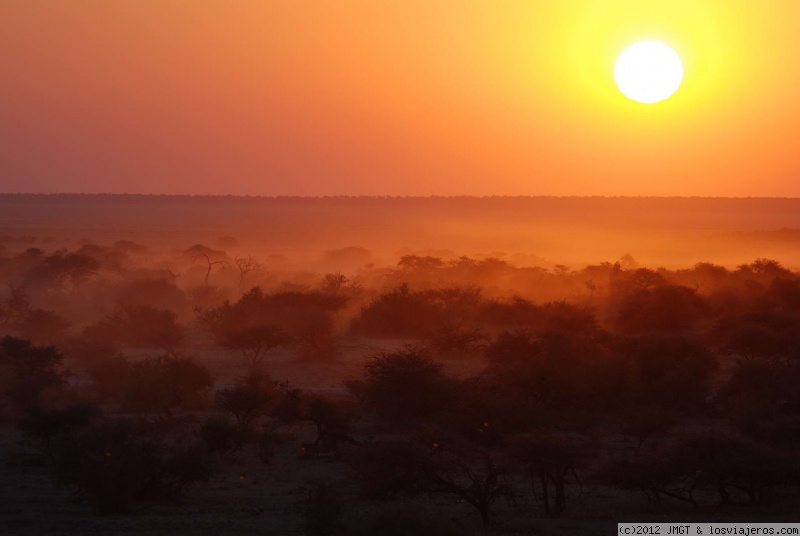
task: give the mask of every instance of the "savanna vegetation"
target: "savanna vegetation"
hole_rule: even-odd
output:
[[[634,257],[579,267],[518,265],[498,258],[407,254],[391,265],[376,264],[366,249],[355,247],[325,254],[358,265],[346,273],[290,270],[278,256],[258,258],[230,237],[167,252],[129,241],[54,249],[45,239],[6,237],[0,255],[0,403],[7,465],[21,483],[27,469],[47,476],[66,502],[100,515],[185,516],[194,503],[219,507],[233,531],[273,522],[271,533],[321,535],[588,533],[630,520],[792,520],[800,500],[800,275],[767,258],[732,267],[702,262],[680,270],[639,266]],[[247,525],[236,525],[244,505],[270,502],[272,510],[248,510]],[[171,533],[212,533],[219,527],[175,525]],[[31,528],[19,512],[6,528]]]

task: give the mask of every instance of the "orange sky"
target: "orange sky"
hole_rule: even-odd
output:
[[[800,196],[800,2],[789,0],[676,0],[643,2],[635,0],[405,0],[397,3],[366,0],[1,0],[0,9],[0,192],[108,192],[283,195],[640,195]],[[649,107],[626,100],[613,85],[613,61],[632,42],[649,38],[663,40],[680,52],[686,69],[683,87],[669,100]]]

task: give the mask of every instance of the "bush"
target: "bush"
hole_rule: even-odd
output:
[[[304,404],[303,416],[315,425],[317,437],[312,446],[314,451],[335,449],[343,441],[351,443],[356,443],[350,436],[351,426],[348,415],[333,401],[318,394],[307,398]]]
[[[57,437],[70,431],[87,425],[92,419],[101,415],[102,411],[96,406],[85,404],[80,404],[57,410],[47,410],[35,409],[18,423],[18,427],[28,436],[37,440],[38,448],[47,456],[52,459],[52,443]]]
[[[251,428],[241,425],[234,424],[224,418],[216,417],[210,417],[205,419],[197,432],[197,434],[203,444],[210,453],[222,456],[226,456],[242,450],[245,444],[253,438],[255,434]]]
[[[356,449],[352,455],[350,463],[360,482],[364,496],[371,499],[387,499],[405,495],[414,495],[431,489],[427,479],[427,474],[431,456],[430,450],[410,442],[398,441],[385,441],[362,446]]]
[[[133,411],[152,412],[162,411],[170,418],[172,409],[186,406],[202,401],[207,395],[213,383],[211,375],[207,368],[197,363],[190,358],[182,358],[166,356],[160,356],[143,360],[132,364],[129,377],[125,383],[122,401],[125,408]]]
[[[440,517],[429,516],[422,514],[416,509],[398,509],[394,508],[384,510],[365,518],[355,520],[351,523],[351,527],[348,531],[348,536],[416,536],[420,535],[431,536],[460,536],[464,534],[464,530],[452,521],[446,521]]]
[[[642,405],[689,413],[705,408],[710,389],[712,374],[717,367],[717,360],[703,343],[693,339],[680,336],[668,336],[650,335],[628,339],[622,342],[622,352],[632,366],[634,384],[630,387],[635,401]]]
[[[369,358],[364,367],[365,380],[361,382],[351,382],[348,386],[353,393],[367,404],[377,410],[384,418],[396,421],[421,420],[429,418],[442,410],[448,401],[450,393],[450,383],[443,373],[441,365],[431,360],[424,349],[412,345],[393,352],[382,352]]]
[[[197,446],[177,447],[151,435],[141,427],[128,420],[108,420],[61,436],[53,446],[53,471],[59,482],[76,488],[97,511],[104,513],[116,513],[129,511],[136,502],[156,502],[175,498],[187,485],[208,480],[211,470],[211,459],[206,450]]]
[[[580,487],[578,472],[586,455],[584,443],[577,438],[550,432],[552,433],[521,435],[516,437],[513,448],[515,456],[524,464],[530,477],[532,490],[541,500],[546,515],[556,517],[565,512],[570,487]]]
[[[316,483],[309,490],[306,501],[304,534],[308,536],[332,536],[344,533],[342,520],[344,509],[344,503],[340,491],[327,483]]]
[[[158,309],[154,307],[145,305],[131,305],[123,308],[114,315],[106,319],[97,322],[85,328],[82,333],[83,338],[106,344],[121,343],[136,348],[160,348],[172,354],[181,346],[186,336],[186,327],[179,323],[175,312],[168,309]]]
[[[31,341],[7,336],[0,340],[0,390],[0,394],[5,396],[13,409],[20,412],[27,412],[39,406],[43,395],[45,391],[63,386],[65,382],[65,373],[61,368],[63,357],[53,346],[34,346]]]
[[[271,427],[266,427],[259,435],[257,439],[257,451],[259,459],[266,464],[270,463],[274,455],[276,447],[280,446],[284,442],[284,438]]]
[[[436,302],[431,292],[412,292],[405,283],[390,292],[381,295],[361,310],[360,315],[352,322],[351,329],[353,334],[363,336],[393,338],[419,338],[425,335],[432,325],[438,325],[446,320],[442,306]]]
[[[131,379],[131,374],[132,366],[126,357],[119,355],[113,355],[108,357],[103,357],[92,360],[85,365],[86,375],[94,382],[90,389],[102,400],[110,400],[117,398],[125,393],[126,385]]]
[[[221,338],[219,345],[230,350],[239,351],[252,368],[259,367],[270,351],[289,342],[289,338],[282,329],[272,325],[256,325],[226,332]]]
[[[665,497],[684,501],[696,506],[700,491],[718,495],[720,503],[743,502],[756,502],[762,499],[766,490],[780,488],[797,490],[800,467],[796,459],[784,452],[737,436],[705,434],[682,438],[680,442],[651,456],[612,462],[600,475],[601,480],[621,488],[640,491],[653,501]]]
[[[252,370],[234,386],[222,389],[216,393],[216,404],[219,409],[232,414],[240,425],[249,426],[253,420],[265,414],[278,401],[279,393],[277,388],[267,375],[256,370]]]

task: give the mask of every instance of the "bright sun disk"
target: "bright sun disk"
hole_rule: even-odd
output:
[[[617,86],[624,95],[630,99],[645,104],[652,104],[667,99],[677,91],[683,79],[683,66],[680,58],[674,50],[665,44],[657,41],[641,41],[627,47],[617,59],[614,70],[614,76]]]

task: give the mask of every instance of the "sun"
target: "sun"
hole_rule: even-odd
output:
[[[683,66],[680,58],[674,50],[664,43],[649,40],[635,43],[629,46],[619,55],[614,68],[614,76],[617,86],[624,95],[634,101],[645,104],[653,104],[667,99],[677,91],[683,79]]]

